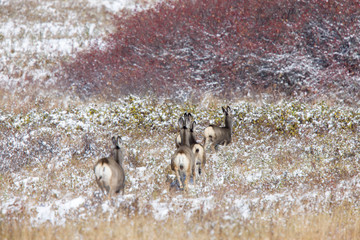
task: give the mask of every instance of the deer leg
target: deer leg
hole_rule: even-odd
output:
[[[194,166],[192,170],[194,185],[196,184],[196,180],[199,175],[200,161],[198,152],[196,155]]]
[[[207,141],[207,138],[205,138],[204,144],[204,148],[205,150],[208,144]]]
[[[198,166],[195,162],[195,165],[193,169],[192,168],[193,178],[193,182],[195,186],[196,184],[197,177],[198,171]]]
[[[204,166],[203,162],[199,162],[198,165],[198,167],[197,172],[198,176],[202,175],[204,171]]]
[[[180,177],[179,171],[177,167],[175,167],[174,172],[175,170],[176,177],[179,184],[180,189],[184,188],[183,187]]]
[[[114,187],[108,187],[110,188],[108,194],[108,199],[111,200],[111,197],[115,195],[116,192]],[[111,184],[111,181],[110,182]]]
[[[203,175],[205,172],[205,161],[202,161],[200,171]]]
[[[211,141],[212,141],[210,137],[206,137],[205,140],[204,146],[204,150],[207,148]]]
[[[111,201],[111,195],[112,195],[109,191],[109,194],[107,196],[108,200]]]
[[[218,152],[217,151],[216,147],[214,143],[211,144],[211,148],[213,152],[214,153]]]
[[[104,186],[103,184],[103,190],[104,188],[103,193],[103,198],[105,201],[110,193],[110,187],[108,186]]]
[[[106,200],[110,200],[111,199],[111,195],[110,191],[107,191],[105,195],[104,193],[103,200],[105,201]]]
[[[105,190],[102,183],[101,182],[97,180],[97,183],[101,190],[103,194],[104,196],[105,194]]]
[[[206,159],[206,155],[205,150],[204,152],[201,159],[201,171],[205,172],[205,165],[207,160]]]
[[[185,191],[188,192],[188,183],[190,176],[190,171],[188,170],[187,169],[184,183],[185,187]]]
[[[106,193],[106,192],[104,188],[103,187],[102,185],[101,187],[100,187],[102,192],[105,197]]]

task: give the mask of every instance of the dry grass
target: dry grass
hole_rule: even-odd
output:
[[[87,0],[72,1],[46,0],[42,1],[15,0],[1,4],[0,10],[0,54],[3,58],[0,64],[0,78],[4,79],[0,88],[0,102],[2,109],[22,111],[28,107],[35,107],[46,98],[52,98],[51,105],[57,104],[55,99],[59,93],[49,91],[49,87],[54,83],[54,69],[59,68],[61,61],[67,60],[76,52],[87,47],[96,39],[100,39],[113,30],[113,15],[104,8],[91,7]]]
[[[71,54],[86,46],[77,43],[90,41],[112,31],[111,20],[112,15],[103,8],[90,7],[85,0],[75,1],[38,1],[16,0],[0,9],[0,22],[16,19],[23,28],[8,35],[0,33],[0,44],[6,45],[8,40],[15,45],[0,52],[6,59],[0,67],[0,73],[20,81],[10,88],[0,87],[0,144],[5,151],[0,152],[0,159],[7,168],[0,173],[0,206],[5,206],[0,212],[0,239],[240,239],[356,239],[360,234],[360,221],[359,204],[352,199],[359,199],[357,176],[360,171],[359,128],[346,127],[347,118],[356,123],[360,117],[349,114],[352,110],[334,107],[346,120],[330,118],[331,110],[318,117],[319,124],[307,123],[284,132],[296,114],[311,113],[311,111],[300,111],[275,119],[274,108],[271,104],[261,109],[263,103],[253,104],[246,101],[232,104],[211,94],[204,96],[200,102],[175,104],[171,99],[160,103],[158,99],[145,100],[128,98],[125,109],[119,102],[111,103],[107,110],[102,108],[107,101],[103,98],[80,100],[71,96],[63,96],[45,84],[53,75],[52,69],[57,67],[60,60],[71,58]],[[202,138],[201,133],[206,125],[211,123],[222,124],[221,106],[229,104],[237,110],[235,122],[233,143],[216,154],[208,154],[207,173],[191,191],[188,195],[178,191],[169,191],[168,164],[171,155],[174,151],[175,123],[180,113],[191,111],[199,122],[198,137]],[[101,200],[93,175],[92,168],[97,159],[108,154],[110,136],[118,134],[129,138],[125,141],[126,156],[125,167],[127,177],[125,198],[120,197],[108,202]],[[60,214],[57,207],[79,197],[85,199],[85,203],[58,217],[65,223],[37,222],[38,206],[51,206],[51,213]],[[31,43],[46,47],[45,41],[76,38],[71,52],[21,51],[21,45],[31,38]],[[52,22],[67,23],[62,30],[45,32],[35,26]],[[169,211],[165,220],[157,218],[153,202],[164,203]],[[320,107],[319,101],[305,106],[314,110],[316,116]],[[346,126],[329,128],[321,124],[329,122]],[[97,24],[93,34],[89,34],[91,24]],[[57,10],[52,14],[39,5]],[[337,104],[325,102],[324,107],[328,108]],[[199,208],[192,202],[197,199],[202,204]],[[57,118],[62,118],[66,124],[63,128]],[[270,200],[277,192],[284,196]],[[90,126],[88,130],[82,129],[82,123]],[[276,108],[292,109],[284,104]],[[108,206],[111,211],[103,211],[103,205]],[[143,4],[148,4],[147,0],[138,0]],[[101,117],[106,117],[106,123],[101,122]],[[79,29],[72,31],[74,26],[80,25]],[[79,124],[80,128],[74,128],[72,124]],[[210,202],[200,200],[211,197]],[[242,212],[243,205],[250,207]],[[315,192],[317,197],[307,197]],[[343,191],[348,195],[342,199]],[[212,209],[206,209],[207,202]],[[236,200],[244,200],[236,205]]]
[[[106,221],[106,216],[98,215],[86,220],[75,220],[69,221],[64,225],[58,226],[45,223],[36,227],[32,226],[28,221],[9,221],[1,223],[0,234],[3,240],[18,239],[129,239],[245,239],[342,239],[356,239],[360,234],[360,221],[358,212],[349,206],[344,205],[336,209],[331,213],[312,213],[296,216],[284,216],[280,214],[271,216],[258,216],[255,221],[251,221],[239,223],[223,220],[220,213],[214,210],[206,214],[199,211],[194,218],[194,220],[188,221],[182,214],[171,217],[165,221],[158,221],[150,216],[138,215],[127,217],[119,217],[110,221]]]
[[[61,117],[65,119],[75,113],[80,118],[91,119],[93,132],[59,127],[37,120],[36,115],[31,115],[28,123],[19,127],[18,133],[34,130],[45,125],[53,129],[53,134],[43,133],[29,143],[40,154],[46,154],[37,162],[24,165],[19,171],[2,173],[0,186],[4,193],[20,200],[13,203],[15,210],[8,208],[0,216],[1,226],[0,239],[181,239],[185,238],[196,239],[355,239],[360,233],[360,217],[358,205],[350,199],[357,198],[357,184],[351,182],[359,172],[359,164],[353,161],[358,155],[355,146],[347,145],[357,138],[357,132],[349,128],[325,131],[312,139],[306,139],[314,134],[310,132],[300,136],[279,133],[261,122],[256,123],[244,117],[261,118],[260,113],[274,118],[274,107],[270,105],[256,110],[240,105],[232,105],[237,116],[245,115],[235,121],[234,140],[230,146],[223,148],[216,154],[208,154],[207,173],[191,191],[189,195],[169,190],[167,162],[173,152],[175,132],[169,123],[177,117],[177,113],[192,109],[197,119],[204,115],[217,116],[221,102],[213,101],[203,109],[191,104],[177,105],[168,101],[167,106],[137,99],[127,99],[124,111],[118,102],[109,109],[96,106],[88,107],[81,105],[65,109],[56,109],[53,118]],[[118,134],[128,137],[125,141],[125,167],[127,178],[125,193],[135,198],[114,198],[110,203],[116,214],[102,211],[103,202],[99,197],[92,170],[97,158],[108,154],[110,134]],[[63,224],[42,223],[32,222],[38,214],[37,209],[28,209],[36,202],[46,205],[61,200],[70,194],[72,199],[81,196],[87,199],[80,214],[77,209],[67,214]],[[154,216],[154,201],[170,205],[166,220],[160,220]],[[204,206],[195,209],[191,204],[192,199],[213,197],[210,211]],[[35,147],[40,140],[46,143],[54,142],[53,155],[56,159],[49,159],[47,150]],[[167,116],[166,127],[159,128],[160,120],[154,120],[156,124],[152,125],[145,119],[157,119],[157,113],[173,112]],[[243,206],[235,201],[244,198],[249,209],[247,218],[237,209]],[[104,125],[97,118],[116,113],[120,115],[111,115],[112,124]],[[259,179],[245,180],[252,170],[263,175]],[[336,146],[340,149],[339,159],[329,162],[318,160],[337,156]],[[329,114],[325,113],[317,119],[321,122],[328,122]],[[66,162],[67,152],[61,152],[65,147],[70,150],[72,158]],[[37,177],[39,181],[21,185],[23,181]],[[340,191],[352,192],[347,199],[341,197]],[[340,108],[335,108],[345,117],[350,112]],[[85,149],[89,143],[93,147],[89,156]],[[268,200],[278,193],[283,195],[276,200]],[[303,197],[315,192],[319,198]],[[342,188],[340,183],[346,181],[349,186]],[[42,109],[32,109],[42,116]],[[323,106],[314,104],[312,109],[318,109]],[[280,109],[287,110],[289,106],[281,105]],[[221,178],[225,179],[223,185],[217,182]],[[313,124],[313,133],[318,124]],[[28,198],[20,199],[24,193]],[[184,202],[171,203],[180,199]],[[145,170],[145,176],[138,173]],[[307,128],[306,124],[299,129]],[[144,114],[148,109],[150,114]],[[300,170],[300,175],[294,174]]]

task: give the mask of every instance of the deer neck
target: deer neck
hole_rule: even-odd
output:
[[[181,129],[181,135],[180,133],[181,139],[181,146],[190,146],[190,133],[189,129]]]
[[[231,130],[232,126],[232,118],[230,116],[226,116],[225,119],[225,127]]]
[[[195,135],[193,131],[190,131],[190,135],[189,142],[190,145],[197,143],[196,140]]]
[[[115,148],[113,153],[114,159],[121,167],[122,165],[121,152],[120,148]]]

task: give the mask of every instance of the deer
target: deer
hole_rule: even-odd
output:
[[[181,142],[179,147],[173,155],[171,159],[171,169],[175,172],[177,180],[179,184],[180,189],[185,189],[186,192],[188,192],[188,182],[191,176],[193,176],[194,185],[196,182],[195,161],[195,157],[189,143],[190,133],[189,126],[190,128],[190,123],[189,118],[180,117],[178,122],[180,129]],[[183,185],[179,175],[185,175],[185,180]]]
[[[196,125],[196,121],[191,121],[193,120],[193,116],[189,113],[184,113],[183,119],[184,117],[185,121],[187,121],[191,123],[189,130],[190,130],[189,140],[189,144],[194,154],[195,158],[195,170],[196,174],[201,174],[201,169],[205,169],[204,168],[206,161],[206,157],[205,153],[204,148],[201,144],[196,141],[196,136],[195,138],[194,130]],[[180,133],[175,140],[177,149],[179,147],[181,142],[181,138]]]
[[[204,146],[197,142],[195,137],[194,130],[196,126],[196,121],[193,121],[190,128],[190,135],[189,142],[195,157],[195,170],[196,174],[201,174],[202,169],[204,169],[206,161],[206,156]]]
[[[123,156],[122,152],[120,148],[121,140],[120,136],[116,137],[118,138],[112,137],[112,142],[113,146],[111,154],[109,157],[102,158],[98,160],[94,167],[95,177],[97,183],[104,195],[108,194],[107,195],[109,199],[115,194],[119,193],[121,191],[124,195],[125,179],[125,175],[123,167]]]
[[[226,108],[222,107],[222,110],[225,116],[225,125],[224,127],[214,126],[216,125],[211,125],[204,130],[204,138],[205,140],[204,147],[206,150],[207,146],[211,143],[211,148],[213,152],[216,152],[217,150],[218,145],[222,145],[226,146],[231,143],[232,127],[232,122],[233,120],[231,112],[231,109],[228,105]]]
[[[193,115],[192,117],[191,113],[186,113],[185,111],[183,118],[184,120],[188,120],[191,123],[193,119]],[[176,148],[180,148],[179,147],[181,143],[181,138],[180,133],[179,133],[176,138],[175,140]],[[194,139],[190,139],[190,144],[192,144],[192,141],[196,141]]]

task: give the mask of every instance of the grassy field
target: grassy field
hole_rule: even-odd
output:
[[[188,194],[169,187],[174,175],[169,169],[170,159],[175,150],[176,123],[179,116],[185,111],[192,112],[199,124],[196,134],[201,142],[203,129],[210,123],[221,124],[222,120],[220,107],[229,103],[214,99],[208,102],[179,104],[168,101],[159,102],[150,98],[129,97],[119,101],[110,103],[95,103],[48,110],[32,109],[27,114],[1,113],[2,147],[6,151],[1,154],[6,163],[2,165],[1,183],[2,195],[1,229],[2,239],[16,239],[81,238],[102,239],[123,237],[139,239],[168,238],[181,239],[184,235],[194,239],[210,238],[291,239],[354,239],[359,233],[359,148],[358,125],[360,114],[357,109],[328,105],[324,103],[307,104],[296,102],[259,105],[242,101],[231,104],[234,116],[234,141],[230,146],[221,148],[218,153],[207,152],[208,162],[198,184],[191,186]],[[97,159],[109,154],[110,138],[114,135],[122,135],[124,144],[126,180],[125,195],[104,201],[95,182],[92,168]]]
[[[182,101],[155,97],[126,95],[110,101],[105,97],[83,99],[58,92],[54,78],[60,62],[72,59],[77,52],[87,48],[95,41],[101,43],[108,33],[113,32],[112,19],[117,10],[112,1],[33,1],[17,0],[0,2],[0,84],[0,239],[260,239],[357,239],[360,235],[360,126],[360,111],[356,104],[347,105],[334,101],[283,99],[279,96],[268,99],[266,93],[260,94],[263,98],[246,97],[230,100],[214,97],[210,92],[195,100]],[[196,135],[199,142],[203,142],[203,130],[210,124],[223,125],[222,106],[231,105],[234,118],[233,143],[214,154],[207,148],[207,162],[204,173],[196,185],[190,184],[188,194],[170,187],[175,177],[169,168],[171,156],[175,151],[178,118],[185,112],[191,112],[198,124]],[[97,159],[110,155],[111,136],[122,136],[126,177],[125,194],[105,201],[94,179],[93,167]],[[153,1],[134,1],[145,6]],[[135,8],[132,1],[128,10]]]
[[[106,221],[101,221],[101,216],[84,221],[69,221],[65,226],[54,226],[44,225],[34,228],[25,223],[13,222],[1,228],[1,233],[2,239],[80,239],[82,238],[91,239],[182,239],[185,237],[191,239],[357,239],[360,233],[359,226],[359,219],[354,214],[352,210],[342,208],[331,214],[313,214],[288,217],[274,216],[271,221],[263,221],[259,215],[259,220],[245,224],[241,223],[234,223],[230,224],[226,221],[219,221],[218,217],[214,216],[198,216],[199,220],[187,221],[181,216],[172,217],[166,221],[155,221],[150,217],[139,216],[129,217],[126,219],[116,219],[110,222]],[[203,226],[200,222],[202,220],[217,222],[216,225]]]

